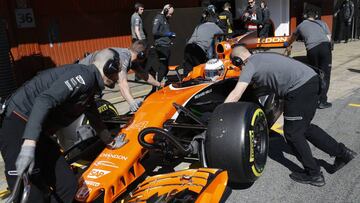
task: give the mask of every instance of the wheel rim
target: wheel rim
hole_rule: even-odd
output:
[[[266,162],[267,156],[266,150],[267,148],[267,143],[268,133],[267,124],[264,116],[258,116],[256,119],[254,127],[254,138],[253,142],[254,150],[254,164],[257,170],[262,171],[264,168]]]

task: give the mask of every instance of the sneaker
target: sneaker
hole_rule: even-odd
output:
[[[346,147],[345,146],[343,155],[339,157],[336,157],[333,166],[333,172],[335,172],[339,170],[343,167],[349,162],[353,159],[354,159],[357,154],[357,153],[353,151]]]
[[[318,106],[319,109],[323,109],[332,107],[332,103],[326,102],[320,102]]]
[[[325,185],[325,180],[323,175],[321,171],[318,175],[309,175],[308,173],[304,172],[294,172],[289,175],[291,179],[297,182],[304,184],[308,184],[320,187]]]

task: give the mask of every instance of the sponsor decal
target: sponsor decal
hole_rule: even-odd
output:
[[[91,186],[96,187],[100,186],[100,183],[93,181],[86,180],[83,182],[87,185]]]
[[[107,153],[103,153],[99,156],[101,157],[110,158],[121,160],[127,161],[126,160],[129,158],[123,155],[113,154]]]
[[[89,178],[93,179],[97,179],[111,172],[109,171],[98,169],[92,169],[88,175],[86,176]]]
[[[207,90],[196,95],[195,96],[194,98],[197,99],[203,96],[212,92],[212,89],[208,89],[210,90]]]
[[[283,42],[287,41],[287,37],[270,37],[268,38],[258,38],[258,43],[283,43]]]
[[[133,124],[132,125],[127,128],[129,129],[135,129],[139,131],[140,131],[146,127],[149,122],[147,121],[144,121],[140,122]]]
[[[64,82],[70,91],[73,91],[73,88],[68,80],[67,80]]]
[[[93,165],[98,166],[105,166],[115,168],[120,168],[118,166],[113,163],[109,161],[98,161]]]
[[[85,85],[85,82],[81,75],[79,75],[75,77],[77,81],[81,84]]]
[[[251,130],[249,132],[250,151],[249,156],[250,154],[249,161],[250,162],[254,162],[254,157],[255,159],[254,152],[254,132],[255,131]]]
[[[109,107],[105,104],[99,107],[98,108],[98,112],[101,113],[107,110],[108,108]]]

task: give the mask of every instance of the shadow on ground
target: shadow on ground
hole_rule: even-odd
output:
[[[304,170],[299,166],[285,157],[284,153],[292,155],[294,155],[294,154],[289,146],[285,141],[284,137],[278,133],[274,131],[271,130],[269,136],[270,136],[269,145],[269,149],[268,156],[275,161],[281,164],[293,172],[300,172]]]
[[[360,73],[360,70],[351,68],[347,69],[352,72],[359,73]]]
[[[286,142],[283,136],[274,131],[270,132],[269,152],[268,154],[270,158],[277,162],[281,164],[293,172],[302,172],[303,168],[288,159],[284,156],[284,153],[289,154],[295,156],[294,152],[292,151],[290,147]],[[324,160],[315,158],[316,162],[330,174],[334,173],[334,168],[332,164],[330,164]]]

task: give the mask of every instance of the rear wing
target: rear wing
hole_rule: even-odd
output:
[[[284,43],[288,41],[290,37],[291,36],[282,36],[262,38],[257,37],[257,32],[255,31],[251,31],[239,36],[232,38],[228,38],[231,36],[227,35],[218,35],[214,36],[215,40],[215,50],[218,55],[219,58],[226,59],[230,59],[230,55],[233,47],[237,44],[244,44],[248,49],[252,50],[257,49],[280,48],[285,48]]]

